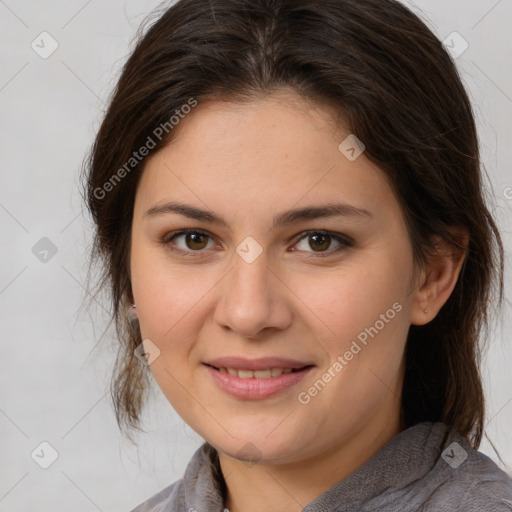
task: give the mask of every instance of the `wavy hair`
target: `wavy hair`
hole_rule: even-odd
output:
[[[190,100],[225,98],[235,101],[249,101],[287,87],[308,100],[328,105],[366,145],[365,156],[378,165],[389,179],[405,217],[416,269],[425,264],[433,250],[436,235],[458,248],[462,247],[453,234],[453,227],[461,227],[470,235],[467,253],[456,286],[436,318],[424,326],[412,325],[408,334],[402,404],[406,427],[425,421],[441,421],[453,427],[477,449],[484,429],[485,409],[480,367],[483,346],[482,332],[489,327],[490,304],[503,304],[503,243],[486,201],[473,109],[452,58],[422,19],[396,0],[180,0],[153,18],[140,33],[109,101],[109,105],[83,169],[85,200],[96,227],[90,263],[99,261],[103,270],[97,286],[109,292],[119,348],[110,390],[119,426],[140,429],[140,416],[148,384],[148,370],[133,354],[142,340],[138,324],[130,321],[126,313],[132,300],[129,270],[130,234],[136,188],[147,157],[142,158],[127,170],[126,164],[153,133]],[[174,137],[171,130],[154,145],[151,155]],[[122,179],[113,183],[111,178],[125,166]]]

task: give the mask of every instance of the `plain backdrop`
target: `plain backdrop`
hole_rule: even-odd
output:
[[[138,436],[136,448],[120,437],[109,400],[108,387],[114,355],[108,335],[101,338],[108,319],[100,300],[89,315],[79,311],[86,292],[85,276],[92,224],[84,212],[79,189],[79,170],[101,120],[103,107],[131,47],[132,40],[141,21],[160,3],[152,0],[71,0],[65,1],[0,0],[0,85],[1,155],[0,220],[2,228],[2,262],[0,269],[1,356],[0,361],[0,512],[127,511],[181,477],[188,461],[203,440],[178,417],[157,388],[147,408],[144,425],[149,433]],[[442,41],[456,31],[469,46],[455,61],[472,98],[479,127],[482,156],[489,178],[489,196],[506,245],[506,292],[510,295],[510,273],[512,198],[512,131],[511,0],[430,0],[408,4],[423,17]],[[507,297],[503,318],[494,326],[484,370],[488,409],[487,432],[511,472],[512,460],[511,303]],[[501,465],[487,439],[480,449]],[[50,461],[53,453],[56,460],[45,470],[39,464]],[[57,48],[47,59],[40,56],[57,44]]]

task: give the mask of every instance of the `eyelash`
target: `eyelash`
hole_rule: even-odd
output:
[[[345,249],[352,247],[354,243],[350,238],[331,232],[323,230],[310,230],[302,233],[302,237],[298,239],[297,243],[312,235],[327,235],[341,244],[341,246],[336,249],[319,252],[313,252],[313,256],[307,256],[310,257],[328,257],[338,253]],[[207,237],[211,239],[215,238],[204,231],[195,229],[185,229],[178,231],[169,233],[161,240],[161,244],[168,250],[184,256],[195,257],[194,253],[199,253],[204,252],[203,250],[187,251],[171,246],[170,243],[174,238],[184,235],[191,234],[196,234]]]

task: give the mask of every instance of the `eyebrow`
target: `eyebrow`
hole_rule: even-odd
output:
[[[356,207],[345,203],[330,203],[325,205],[315,206],[310,206],[302,208],[290,210],[276,215],[273,220],[273,229],[282,227],[305,220],[312,220],[336,216],[353,217],[360,217],[373,218],[372,213],[365,209]],[[195,220],[208,222],[220,225],[229,229],[228,223],[222,218],[216,215],[210,211],[201,209],[193,206],[173,201],[160,205],[156,205],[150,208],[145,212],[144,217],[155,217],[172,213],[181,215]]]

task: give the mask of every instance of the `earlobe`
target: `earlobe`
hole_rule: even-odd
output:
[[[130,319],[136,319],[138,318],[137,315],[136,305],[135,304],[131,304],[128,308],[127,314]]]
[[[455,287],[466,257],[468,242],[469,238],[466,232],[457,231],[457,237],[459,248],[437,237],[436,239],[435,252],[431,257],[425,269],[424,277],[416,292],[416,297],[412,303],[411,314],[411,325],[425,325],[434,319],[449,298]]]

